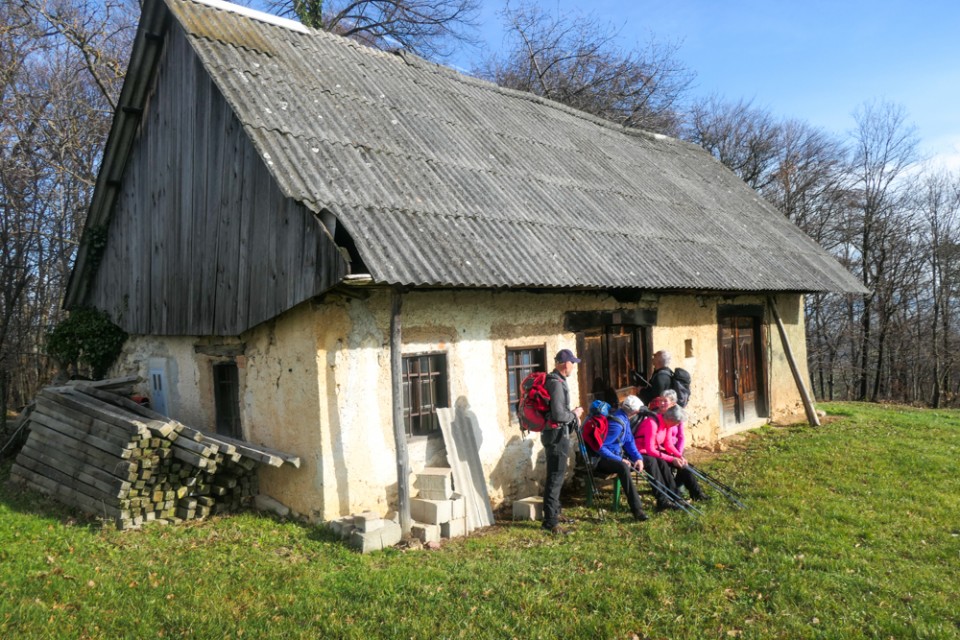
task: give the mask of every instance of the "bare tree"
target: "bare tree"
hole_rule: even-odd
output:
[[[678,105],[694,77],[675,57],[677,46],[652,43],[641,49],[625,50],[616,45],[617,31],[591,18],[577,15],[558,15],[547,12],[534,4],[522,4],[514,8],[507,6],[501,13],[507,28],[505,52],[491,57],[473,70],[475,74],[505,87],[533,93],[626,126],[675,135],[679,127]]]
[[[41,354],[44,335],[62,316],[61,301],[94,184],[100,156],[112,117],[138,9],[135,1],[23,0],[0,5],[0,97],[4,103],[0,116],[0,338],[0,405],[20,405],[30,398],[50,374],[48,360]]]
[[[479,0],[265,0],[261,2],[246,0],[245,4],[261,6],[278,15],[297,19],[305,25],[315,29],[337,33],[385,50],[404,49],[430,59],[443,59],[450,55],[457,44],[472,41],[472,30],[476,25],[476,17],[480,4]]]
[[[779,166],[783,147],[781,139],[783,125],[776,121],[769,112],[753,107],[751,102],[742,100],[731,102],[714,95],[694,103],[691,107],[683,134],[684,138],[704,148],[753,188],[761,190],[772,181]]]
[[[863,296],[860,323],[859,348],[860,354],[858,399],[867,400],[872,354],[877,358],[876,363],[872,399],[877,397],[879,375],[885,344],[889,305],[895,302],[891,287],[898,272],[896,261],[900,256],[891,242],[895,240],[903,222],[907,184],[905,180],[907,169],[917,161],[917,140],[914,128],[906,123],[906,113],[902,107],[888,103],[866,103],[854,113],[856,125],[852,135],[851,188],[856,192],[858,200],[857,241],[863,284],[872,291]],[[873,333],[878,320],[880,332]]]
[[[931,316],[929,323],[931,334],[930,345],[932,349],[932,390],[931,405],[937,409],[941,406],[945,392],[949,387],[949,373],[953,364],[951,345],[950,301],[951,295],[958,283],[953,280],[954,272],[948,266],[956,260],[960,234],[960,176],[952,176],[941,170],[930,172],[923,177],[919,197],[918,208],[925,223],[920,243],[925,249],[924,253],[929,266],[929,293],[931,300]]]

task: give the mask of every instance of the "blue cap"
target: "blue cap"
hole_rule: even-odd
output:
[[[557,354],[555,358],[555,363],[563,363],[567,362],[578,363],[582,361],[575,356],[571,350],[567,349],[561,349]]]

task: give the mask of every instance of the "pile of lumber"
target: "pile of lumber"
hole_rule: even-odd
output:
[[[111,381],[46,388],[39,393],[29,420],[29,436],[11,471],[11,479],[87,512],[114,520],[120,529],[134,528],[151,521],[176,522],[237,510],[258,493],[257,468],[262,464],[278,467],[287,462],[299,468],[299,458],[258,445],[198,431],[140,405],[126,397],[110,391]]]

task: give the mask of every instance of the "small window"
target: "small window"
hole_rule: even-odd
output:
[[[239,399],[239,377],[238,368],[235,362],[213,364],[213,378],[216,419],[216,430],[217,434],[235,438],[242,438]]]
[[[446,355],[442,353],[411,356],[403,357],[403,413],[406,432],[408,436],[430,435],[439,431],[439,424],[435,409],[449,407],[448,377],[447,372]]]
[[[510,416],[516,415],[516,408],[519,398],[521,383],[529,374],[538,371],[546,371],[546,352],[545,347],[524,347],[520,348],[507,348],[507,365],[508,397]]]

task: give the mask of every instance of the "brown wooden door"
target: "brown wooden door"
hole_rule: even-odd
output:
[[[730,316],[719,319],[719,334],[720,386],[723,400],[724,424],[727,427],[752,420],[765,414],[765,404],[763,394],[761,368],[762,343],[759,317]]]

